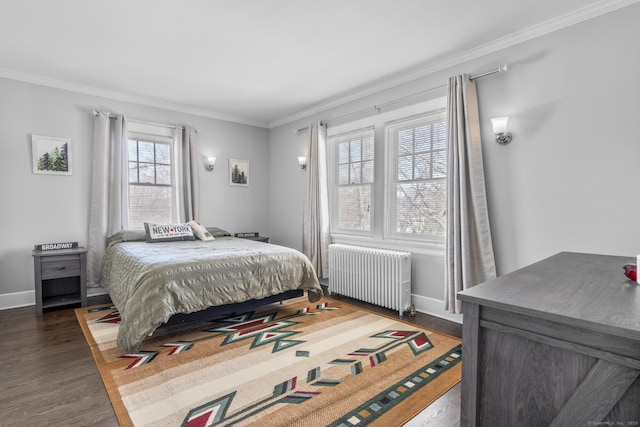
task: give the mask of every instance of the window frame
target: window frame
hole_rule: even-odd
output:
[[[363,236],[371,236],[373,232],[373,226],[375,222],[375,207],[376,203],[375,192],[375,186],[376,180],[375,176],[376,166],[375,168],[376,158],[375,135],[373,126],[364,128],[356,129],[328,137],[329,150],[327,150],[329,169],[330,223],[331,233],[341,233],[358,235]],[[340,194],[340,188],[353,188],[355,187],[368,187],[369,191],[368,215],[369,213],[368,229],[346,228],[340,226],[339,216],[340,206],[339,200]],[[352,141],[368,139],[371,139],[373,153],[371,159],[355,161],[351,161],[351,148],[349,151],[349,163],[340,163],[339,145],[348,141],[351,146]],[[356,163],[360,163],[360,183],[340,184],[340,166],[349,164],[349,177],[351,173],[351,166]],[[372,180],[369,182],[362,182],[363,171],[362,163],[371,161],[373,164]]]
[[[144,186],[155,186],[174,187],[174,182],[173,175],[171,172],[173,168],[173,148],[171,143],[154,140],[150,138],[135,137],[137,138],[128,138],[128,143],[136,142],[136,147],[137,157],[136,161],[132,161],[130,157],[128,157],[128,166],[135,162],[137,173],[137,182],[132,182],[130,174],[128,181],[129,185]],[[140,161],[140,142],[153,144],[154,152],[154,162]],[[140,166],[141,164],[154,166],[154,181],[153,183],[146,181],[140,181]],[[162,163],[157,160],[157,145],[164,145],[168,147],[171,159],[170,159],[169,163]],[[171,183],[167,184],[158,183],[158,173],[157,166],[168,166],[170,171],[169,175]]]
[[[446,155],[447,151],[446,142],[446,109],[437,109],[426,113],[400,119],[385,123],[385,155],[387,160],[385,170],[385,196],[384,235],[385,239],[406,240],[444,244],[445,234],[437,234],[409,233],[396,231],[398,216],[397,186],[402,184],[439,182],[444,186],[444,197],[442,209],[446,212],[446,185],[447,181],[446,164],[447,160]],[[415,135],[412,140],[413,148],[411,152],[402,156],[398,152],[399,141],[394,135],[399,131],[418,128],[422,125],[430,125],[441,123],[445,126],[443,147],[433,149],[433,133],[431,133],[430,150],[416,150]],[[398,180],[398,157],[412,158],[412,179]],[[429,177],[416,177],[416,156],[429,154]],[[433,161],[433,153],[444,153],[444,163],[445,171],[444,176],[434,176]],[[443,219],[446,227],[446,213]]]
[[[144,220],[139,224],[133,224],[131,220],[131,186],[148,187],[162,187],[171,189],[170,201],[171,211],[167,217],[166,223],[174,223],[179,221],[178,200],[179,195],[177,166],[180,158],[176,139],[174,135],[175,127],[170,125],[160,125],[141,123],[130,123],[128,127],[127,136],[127,157],[126,161],[127,179],[127,205],[128,229],[140,229],[144,228],[144,222],[152,222],[157,221],[152,219]],[[170,166],[169,170],[170,184],[162,184],[143,182],[131,182],[129,178],[129,167],[131,160],[129,157],[129,145],[130,141],[146,142],[154,144],[154,166],[159,164],[156,160],[156,143],[169,146],[170,160]],[[157,181],[157,171],[154,171],[154,181]]]
[[[374,131],[375,169],[373,200],[371,211],[371,231],[366,233],[337,228],[334,220],[335,198],[335,163],[332,159],[335,154],[332,150],[332,146],[328,143],[327,158],[329,177],[329,197],[331,221],[331,242],[358,245],[372,245],[383,248],[401,250],[410,250],[414,253],[432,256],[441,256],[444,251],[444,241],[421,238],[408,238],[404,236],[387,233],[387,216],[388,198],[387,171],[388,157],[386,139],[386,125],[412,117],[427,115],[435,111],[446,110],[447,101],[446,94],[443,89],[442,93],[434,93],[433,98],[420,102],[364,118],[329,126],[327,130],[328,142],[338,135],[373,127]]]

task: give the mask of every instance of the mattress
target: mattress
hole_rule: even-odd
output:
[[[137,351],[145,337],[151,334],[174,314],[198,312],[209,307],[260,299],[294,289],[306,291],[309,301],[315,303],[323,294],[313,267],[307,257],[297,250],[281,246],[232,237],[218,237],[212,241],[183,241],[156,243],[111,239],[107,247],[103,261],[101,285],[109,294],[121,317],[121,322],[118,335],[118,346],[125,352]]]

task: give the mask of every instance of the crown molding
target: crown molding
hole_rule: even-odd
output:
[[[566,14],[459,53],[429,62],[423,65],[388,76],[349,94],[330,99],[309,108],[267,123],[252,119],[224,114],[173,103],[157,99],[136,96],[39,76],[0,68],[0,77],[90,95],[183,113],[252,126],[271,129],[306,117],[311,116],[362,98],[415,80],[463,63],[542,36],[640,2],[640,0],[602,0]]]
[[[136,96],[114,91],[105,90],[31,74],[18,72],[5,69],[0,69],[0,77],[59,89],[121,101],[172,111],[237,123],[264,128],[268,127],[268,123],[245,118],[223,114],[164,101],[157,99]]]
[[[400,85],[404,84],[449,68],[490,54],[577,24],[622,8],[638,3],[640,0],[602,0],[571,12],[480,45],[457,54],[451,55],[416,67],[412,70],[396,73],[385,78],[350,95],[332,99],[296,113],[269,122],[270,129],[310,116],[315,115],[327,110]]]

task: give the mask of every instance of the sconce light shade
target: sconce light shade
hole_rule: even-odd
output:
[[[492,119],[494,133],[496,137],[496,141],[500,144],[506,144],[510,142],[512,138],[511,132],[507,128],[507,124],[510,117],[498,117]]]
[[[205,165],[205,169],[208,171],[213,171],[215,165],[216,159],[216,157],[212,156],[208,157],[207,158],[207,164]]]
[[[298,159],[299,165],[304,171],[306,168],[306,157],[302,156],[299,156]]]

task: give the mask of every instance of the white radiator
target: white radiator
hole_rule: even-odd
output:
[[[405,311],[410,310],[411,302],[411,254],[407,252],[340,244],[330,244],[329,249],[329,291],[331,292],[399,311],[401,317]]]

